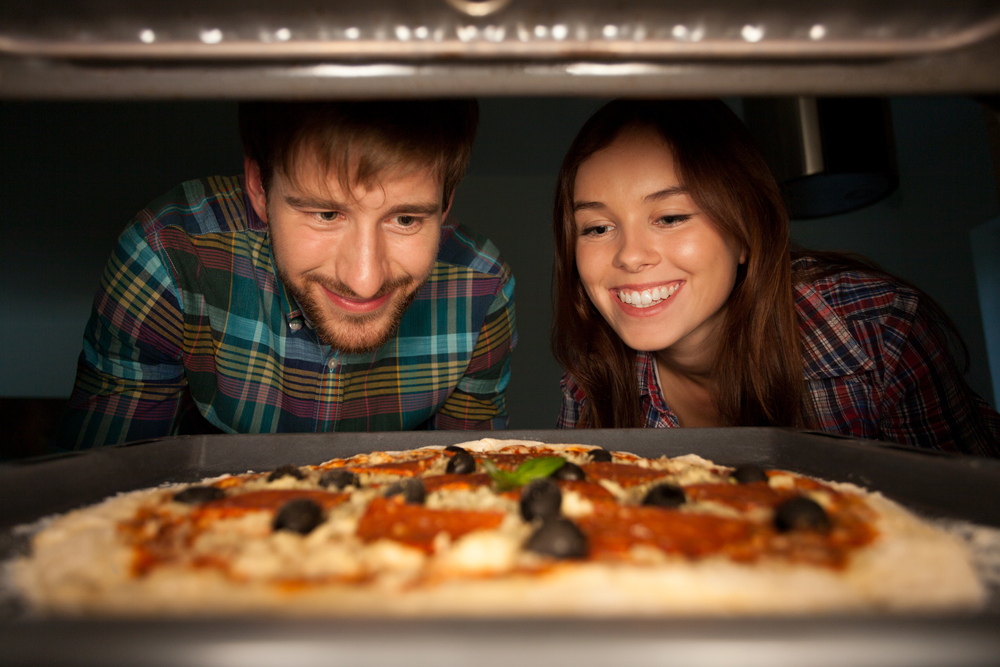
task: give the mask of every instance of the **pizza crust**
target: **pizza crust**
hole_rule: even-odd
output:
[[[828,484],[840,492],[861,494],[875,515],[876,541],[857,550],[844,570],[763,559],[748,565],[717,556],[695,561],[650,550],[622,563],[561,561],[527,572],[521,547],[532,527],[510,514],[496,530],[474,531],[452,541],[438,534],[432,555],[386,538],[365,545],[352,536],[362,509],[374,492],[357,496],[358,508],[347,505],[309,535],[270,531],[270,514],[250,513],[227,527],[230,533],[198,538],[218,541],[204,547],[236,555],[228,578],[217,569],[161,566],[140,577],[132,576],[134,550],[120,538],[119,526],[145,507],[160,505],[186,484],[133,492],[58,517],[34,537],[32,557],[11,563],[10,577],[35,613],[54,615],[222,615],[256,613],[346,616],[650,616],[932,611],[980,608],[987,597],[962,540],[922,520],[885,497],[847,484]],[[568,453],[591,447],[488,438],[460,445],[471,452],[495,452],[512,447]],[[693,479],[716,467],[711,462],[692,455],[648,464],[678,469],[689,466]],[[289,568],[315,582],[308,585],[276,585],[272,578]],[[586,499],[575,499],[563,513],[586,513]],[[384,454],[390,459],[413,458],[413,452]]]

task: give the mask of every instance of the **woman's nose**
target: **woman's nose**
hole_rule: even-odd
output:
[[[644,267],[655,265],[658,261],[658,254],[648,238],[640,232],[631,231],[622,233],[620,246],[615,256],[615,266],[631,272],[641,271]]]

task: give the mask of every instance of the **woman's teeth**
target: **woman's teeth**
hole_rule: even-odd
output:
[[[623,290],[618,292],[618,297],[622,302],[638,308],[643,308],[648,307],[672,296],[680,284],[675,284],[669,287],[665,286],[650,290],[636,291]]]

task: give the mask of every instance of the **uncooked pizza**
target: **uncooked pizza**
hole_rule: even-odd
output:
[[[583,445],[552,445],[523,441],[486,439],[455,446],[362,454],[308,466],[291,466],[127,493],[56,518],[35,535],[30,555],[14,563],[11,573],[20,593],[36,613],[53,615],[217,615],[259,613],[359,616],[630,616],[976,609],[986,598],[963,543],[880,495],[850,485],[824,481],[780,470],[718,465],[697,456],[650,458]]]

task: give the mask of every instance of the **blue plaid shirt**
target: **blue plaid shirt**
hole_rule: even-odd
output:
[[[989,456],[1000,456],[1000,416],[976,395],[971,405],[961,394],[959,380],[949,370],[946,347],[917,313],[919,295],[909,288],[858,272],[846,272],[794,287],[794,298],[799,317],[805,381],[813,406],[813,420],[819,429],[855,437],[891,441],[915,446]],[[678,418],[665,402],[657,380],[653,354],[639,352],[636,373],[647,428],[679,427]],[[563,403],[557,426],[572,429],[579,422],[586,396],[567,373],[562,379]],[[971,411],[978,411],[989,431],[986,440],[968,428]]]
[[[497,429],[507,427],[505,392],[510,376],[510,355],[516,343],[512,274],[493,244],[449,220],[442,228],[438,257],[429,278],[405,314],[394,338],[372,354],[344,354],[322,343],[276,274],[266,224],[255,215],[239,178],[217,177],[184,183],[142,211],[121,236],[106,267],[87,327],[69,412],[62,429],[62,446],[83,447],[157,437],[209,427],[227,433],[319,432],[344,430]]]

